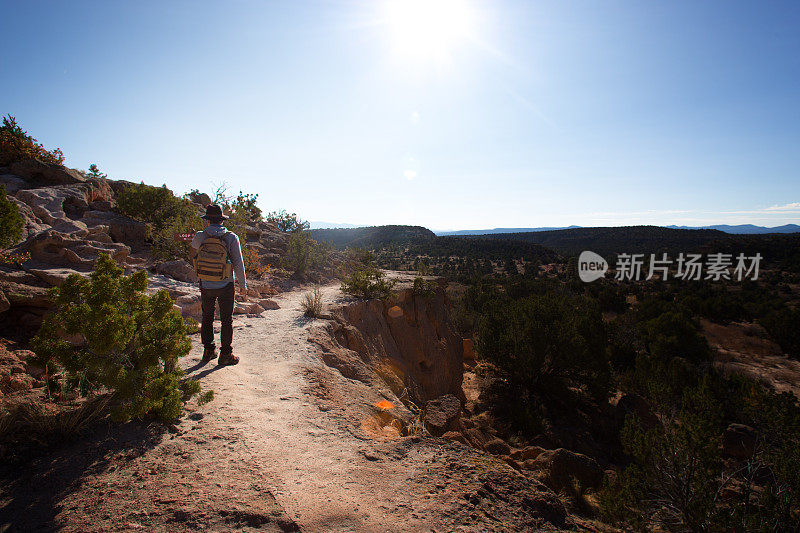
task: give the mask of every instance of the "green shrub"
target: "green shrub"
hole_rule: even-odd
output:
[[[427,280],[420,276],[416,276],[413,282],[413,292],[418,295],[429,298],[434,296],[438,287],[438,283],[434,280]]]
[[[375,266],[374,257],[370,252],[359,250],[348,250],[348,257],[343,268],[341,290],[346,293],[359,298],[370,299],[374,298],[385,299],[390,296],[395,283],[384,278],[384,272]]]
[[[86,174],[86,178],[103,179],[107,179],[107,174],[101,172],[98,166],[94,164],[90,164],[88,172]]]
[[[476,336],[478,352],[504,372],[510,385],[517,390],[535,393],[541,388],[561,387],[568,382],[586,386],[593,396],[603,397],[607,396],[610,373],[606,352],[606,336],[600,311],[594,303],[582,297],[563,294],[531,295],[519,300],[501,301],[489,305],[479,319]]]
[[[295,277],[301,276],[324,265],[328,258],[329,246],[323,243],[319,243],[311,238],[305,230],[290,234],[286,254],[283,258],[283,267],[292,272]]]
[[[189,258],[189,244],[174,237],[179,233],[189,233],[203,229],[202,221],[198,216],[196,206],[189,200],[177,197],[166,186],[156,187],[141,183],[123,190],[117,197],[117,204],[120,212],[134,219],[148,224],[153,257],[161,259]]]
[[[0,185],[0,248],[4,248],[12,245],[20,239],[24,223],[19,211],[17,204],[7,198],[5,186]]]
[[[298,232],[308,230],[311,225],[307,222],[302,220],[294,213],[289,213],[284,210],[271,212],[267,216],[267,221],[276,224],[279,229],[288,232]]]
[[[699,329],[692,319],[686,314],[677,310],[670,310],[658,316],[643,323],[641,327],[644,343],[651,354],[667,361],[674,357],[682,357],[696,363],[709,360],[711,356],[711,350],[704,336],[700,333]]]
[[[0,166],[8,166],[16,162],[35,158],[47,163],[63,165],[64,157],[60,149],[48,151],[35,139],[28,135],[17,123],[13,116],[8,115],[3,118],[3,123],[0,127]]]
[[[151,296],[146,295],[147,276],[144,270],[127,277],[108,255],[102,254],[98,260],[95,270],[88,279],[76,274],[69,276],[61,288],[53,288],[56,311],[47,316],[39,332],[32,342],[39,363],[50,373],[58,366],[66,373],[62,386],[85,394],[100,390],[113,392],[112,416],[119,421],[152,413],[164,420],[173,420],[179,416],[183,403],[200,392],[200,384],[193,380],[180,381],[184,373],[177,365],[178,358],[187,355],[192,344],[186,333],[186,325],[176,311],[167,291],[163,290]],[[66,341],[64,337],[81,340],[76,346]],[[201,396],[201,401],[210,399],[210,393]]]

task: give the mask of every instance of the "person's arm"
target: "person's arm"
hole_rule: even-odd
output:
[[[240,242],[238,236],[234,233],[231,232],[232,240],[230,253],[231,261],[235,275],[235,280],[239,286],[240,290],[243,292],[247,290],[245,270],[241,248]]]

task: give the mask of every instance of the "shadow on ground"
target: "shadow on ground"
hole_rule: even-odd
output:
[[[12,460],[3,459],[0,465],[0,532],[23,531],[54,531],[60,529],[57,519],[63,499],[81,486],[83,479],[103,473],[114,461],[129,460],[144,453],[160,443],[168,429],[163,423],[152,421],[140,421],[118,424],[105,421],[95,426],[86,436],[64,445],[55,445],[47,449],[27,450],[19,451]]]

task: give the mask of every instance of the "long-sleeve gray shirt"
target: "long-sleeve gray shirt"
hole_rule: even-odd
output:
[[[224,226],[217,224],[210,224],[205,230],[196,232],[191,243],[192,248],[198,250],[203,242],[208,236],[219,237],[226,243],[228,250],[228,258],[232,265],[232,273],[230,277],[221,281],[200,281],[201,288],[215,289],[224,287],[229,283],[234,281],[233,273],[240,288],[246,289],[246,278],[244,265],[240,242],[238,236],[234,233],[227,230]]]

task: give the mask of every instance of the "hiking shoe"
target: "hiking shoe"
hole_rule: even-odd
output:
[[[235,365],[239,363],[239,358],[230,354],[224,354],[219,357],[218,365],[223,366]]]
[[[209,362],[217,358],[216,347],[210,348],[205,348],[201,361],[204,364]]]

